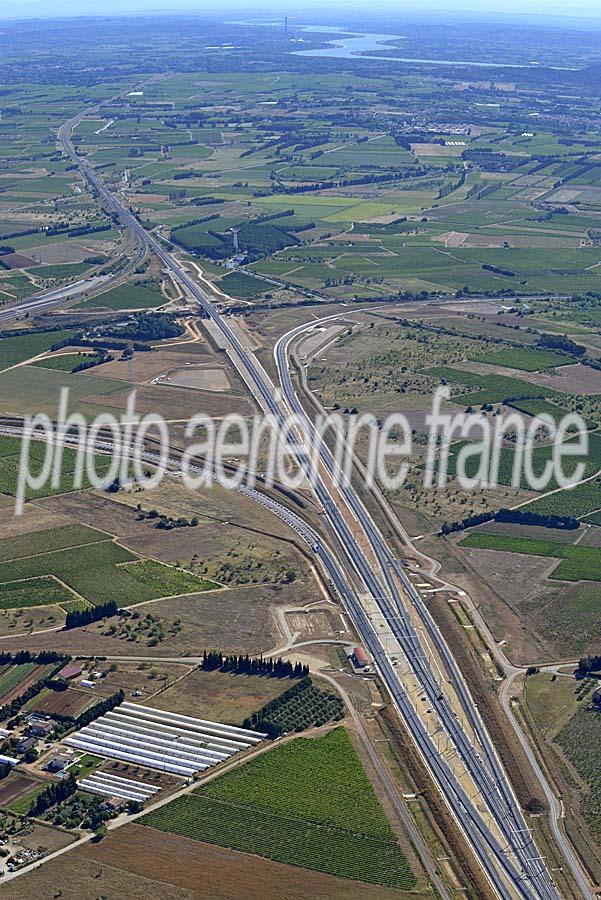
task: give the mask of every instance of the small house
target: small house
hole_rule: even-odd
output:
[[[46,738],[54,731],[55,725],[54,721],[43,719],[31,719],[29,725],[29,733],[37,737]]]
[[[17,744],[17,752],[21,753],[25,753],[30,750],[36,748],[38,742],[36,738],[30,735],[20,738]]]
[[[72,761],[72,757],[61,754],[57,754],[50,759],[46,766],[47,771],[55,773],[63,772],[69,765]]]

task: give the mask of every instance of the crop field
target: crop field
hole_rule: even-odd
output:
[[[144,285],[124,284],[79,303],[77,308],[86,308],[99,307],[115,310],[131,310],[156,308],[167,302],[167,298],[158,290],[153,290]]]
[[[595,839],[601,842],[601,776],[598,763],[598,750],[601,740],[601,716],[598,712],[584,709],[578,711],[556,737],[557,742],[586,786],[581,802],[581,811]]]
[[[301,738],[275,749],[188,795],[146,816],[141,822],[154,828],[260,855],[282,862],[361,881],[407,890],[415,884],[415,879],[355,753],[347,733],[341,728],[322,737],[310,739]],[[357,808],[362,810],[360,823],[357,819]]]
[[[324,691],[312,684],[312,679],[307,678],[292,687],[275,700],[267,704],[244,721],[243,727],[267,731],[266,723],[277,729],[278,733],[287,733],[298,732],[314,726],[320,726],[329,721],[340,721],[344,716],[344,706],[338,695],[328,691]]]
[[[553,514],[570,515],[580,518],[601,510],[601,480],[596,478],[581,484],[578,484],[572,488],[543,497],[534,501],[526,507],[531,511],[545,515]]]
[[[6,337],[0,338],[0,370],[11,367],[48,350],[53,345],[72,336],[75,332],[66,330],[64,331],[41,332],[15,337]]]
[[[9,808],[14,812],[25,814],[29,807],[29,797],[34,789],[46,787],[46,784],[41,785],[37,782],[27,777],[13,773],[7,779],[3,780],[0,790],[0,807]],[[23,798],[24,802],[19,803],[19,798]]]
[[[196,593],[215,589],[220,586],[209,580],[173,567],[151,560],[141,560],[126,564],[121,571],[125,571],[139,582],[153,591],[156,595],[165,597]]]
[[[132,822],[99,842],[90,842],[56,858],[14,880],[11,887],[11,900],[29,900],[33,896],[43,896],[48,883],[60,886],[63,900],[94,900],[98,895],[98,874],[102,872],[102,890],[105,897],[135,900],[191,900],[198,895],[200,885],[205,896],[220,900],[243,900],[250,893],[269,900],[282,897],[285,890],[286,900],[306,900],[310,898],[327,898],[337,900],[428,900],[428,890],[404,893],[308,871],[302,872],[272,861],[149,829]]]
[[[515,348],[499,351],[483,357],[476,357],[475,361],[522,370],[528,372],[534,372],[570,363],[574,360],[567,355],[533,348]]]
[[[444,366],[436,366],[422,370],[422,374],[447,382],[477,389],[473,392],[453,395],[453,399],[458,400],[467,405],[477,405],[489,403],[497,403],[507,399],[522,398],[551,397],[558,396],[558,391],[550,388],[543,388],[526,380],[500,375],[466,371],[460,369]]]
[[[58,604],[62,605],[71,603],[76,596],[67,588],[53,577],[35,577],[23,582],[19,581],[12,583],[0,584],[0,609],[17,609]]]
[[[15,496],[17,492],[22,448],[20,439],[10,437],[0,436],[0,494]],[[55,488],[49,481],[42,487],[35,489],[27,487],[25,491],[25,499],[30,500],[80,489],[75,487],[74,480],[78,451],[71,447],[64,447],[63,452],[59,483]],[[29,447],[30,471],[34,475],[42,468],[47,445],[40,441],[32,441]],[[109,470],[111,458],[98,454],[93,454],[95,471],[99,477]],[[81,488],[90,487],[90,482],[84,466]]]
[[[50,715],[56,714],[76,717],[87,707],[96,702],[94,697],[81,691],[70,688],[64,691],[54,691],[46,689],[36,696],[27,706],[27,711],[35,711]]]
[[[194,271],[192,253],[208,277],[243,309],[249,338],[267,362],[275,333],[325,312],[345,309],[345,324],[305,348],[307,386],[325,406],[345,412],[406,413],[413,437],[408,482],[387,497],[444,568],[456,562],[491,616],[489,626],[523,662],[530,647],[544,659],[591,649],[599,633],[598,592],[601,576],[601,441],[594,431],[601,423],[601,141],[594,127],[601,105],[588,84],[598,49],[568,29],[561,36],[524,21],[519,47],[477,25],[442,21],[411,32],[413,63],[290,56],[297,34],[259,22],[203,21],[202,32],[147,16],[132,29],[113,20],[96,20],[93,47],[77,22],[44,25],[43,54],[38,30],[6,24],[11,76],[3,86],[0,131],[0,307],[96,269],[112,276],[96,297],[81,296],[63,311],[33,311],[0,340],[0,412],[4,416],[43,412],[55,419],[59,388],[69,386],[72,411],[87,415],[124,409],[128,391],[127,363],[118,360],[83,375],[72,371],[83,358],[73,350],[28,365],[72,329],[167,306],[177,294],[156,255],[131,254],[130,239],[55,140],[63,122],[79,121],[72,136],[80,153],[142,223]],[[8,647],[20,642],[112,656],[197,654],[202,647],[260,653],[279,641],[277,610],[293,602],[304,608],[317,597],[306,562],[282,541],[266,511],[246,510],[242,497],[217,510],[209,498],[160,493],[147,503],[168,516],[199,517],[201,528],[163,529],[136,515],[137,488],[110,496],[73,485],[76,451],[68,449],[58,485],[28,491],[25,520],[35,519],[28,537],[0,540],[0,633]],[[158,813],[178,833],[191,835],[210,875],[235,856],[218,844],[249,851],[247,866],[290,864],[359,880],[366,895],[416,887],[387,824],[383,825],[349,761],[354,753],[328,736],[306,743],[283,740],[270,756]],[[456,479],[429,493],[422,484],[428,407],[441,379],[452,387],[448,412],[506,402],[522,414],[580,412],[591,434],[584,484],[535,499],[524,477],[510,485],[516,455],[508,439],[500,454],[499,485],[465,493]],[[139,407],[168,417],[178,437],[201,399],[217,417],[234,408],[250,415],[251,405],[221,366],[206,364],[211,348],[181,343],[176,349],[138,355],[134,368]],[[570,533],[525,526],[493,527],[444,540],[435,536],[441,524],[525,502],[524,511],[577,515],[584,526]],[[144,876],[145,851],[133,878],[112,852],[105,892],[134,899],[204,892],[221,900],[199,877],[181,885]],[[262,692],[240,679],[227,689],[211,684],[213,706],[247,716],[269,704],[277,684]],[[55,633],[67,609],[88,608],[109,598],[133,611],[78,629]],[[9,516],[19,468],[19,443],[0,439],[0,504]],[[316,695],[276,713],[283,730],[323,722],[325,702]],[[426,60],[462,59],[466,45],[473,62],[484,66],[500,54],[509,68],[506,85],[460,61],[450,73]],[[203,685],[185,677],[159,695],[193,712]],[[265,891],[250,877],[221,891],[230,900],[249,889],[266,900],[287,893],[290,872]],[[83,894],[98,894],[95,876],[110,838],[81,852],[88,863]],[[571,336],[586,357],[539,349],[544,333]],[[328,632],[331,622],[313,610],[288,622],[291,628]],[[553,455],[539,433],[532,463],[538,474]],[[80,900],[67,863],[59,860],[67,900]],[[106,534],[75,527],[34,532],[58,521],[104,526]],[[325,887],[309,888],[297,868],[296,879],[308,897],[336,896]],[[323,46],[323,35],[304,29],[302,49]],[[167,48],[170,77],[151,77]],[[33,469],[42,468],[44,445],[32,447]],[[484,409],[481,422],[500,422],[499,410]],[[93,459],[98,474],[108,470],[109,459]],[[141,682],[148,692],[162,683],[158,676]],[[463,443],[451,447],[451,475]],[[235,262],[232,229],[238,229],[239,254]],[[163,834],[151,833],[158,855]],[[367,454],[364,434],[357,452]]]
[[[571,457],[567,456],[562,462],[563,475],[575,482],[576,467],[581,463],[585,463],[583,475],[578,480],[592,476],[601,469],[601,437],[596,433],[589,435],[587,452],[578,454]],[[505,446],[500,449],[498,460],[498,472],[495,480],[502,485],[512,484],[514,466],[520,463],[519,455],[513,447]],[[531,455],[532,471],[536,477],[541,477],[548,462],[554,460],[554,447],[550,445],[534,446]],[[452,475],[456,474],[459,454],[464,447],[471,445],[467,442],[455,442],[449,449],[447,472]],[[481,461],[480,455],[469,457],[465,465],[465,472],[469,478],[476,477]],[[525,490],[530,486],[524,469],[522,461],[518,486]],[[560,486],[552,474],[544,490],[551,491]],[[580,447],[580,438],[574,438],[566,441],[559,446],[569,448],[572,443]],[[570,496],[571,490],[566,496]]]
[[[197,593],[216,587],[213,583],[184,571],[149,560],[142,560],[101,533],[83,526],[65,526],[0,543],[3,564],[0,574],[0,605],[6,607],[38,605],[76,599],[71,591],[94,604],[115,600],[120,605],[131,605],[166,596]],[[4,603],[4,590],[8,594]],[[30,546],[26,547],[28,537]]]
[[[98,362],[102,359],[99,355],[92,353],[63,353],[51,357],[47,357],[32,363],[33,366],[41,368],[72,373],[77,366],[84,362]]]
[[[530,416],[535,417],[543,414],[550,415],[557,422],[572,410],[558,405],[540,398],[533,399],[511,400],[507,405]],[[598,423],[592,419],[585,419],[585,424],[588,429],[593,429],[597,427]]]
[[[0,673],[0,700],[10,691],[26,678],[29,673],[36,668],[36,663],[26,663],[5,667]]]
[[[44,265],[39,267],[31,268],[28,272],[42,279],[57,279],[61,280],[69,278],[75,280],[81,277],[87,270],[89,266],[78,263],[66,263],[68,264],[48,265]]]
[[[18,793],[16,797],[9,804],[10,810],[18,815],[26,815],[30,808],[32,803],[36,798],[40,794],[47,788],[47,782],[42,783],[30,781],[28,785],[23,784],[15,785],[13,791]]]
[[[11,538],[0,540],[0,562],[6,562],[18,558],[36,555],[42,553],[95,543],[107,540],[109,536],[105,533],[83,525],[68,525],[17,536]]]
[[[230,273],[221,278],[217,284],[218,288],[235,298],[246,299],[251,299],[259,296],[269,290],[270,285],[262,279],[253,277],[248,275],[242,271]]]
[[[556,558],[562,560],[549,577],[554,580],[573,581],[587,580],[594,581],[601,581],[601,549],[577,545],[497,534],[491,534],[477,531],[470,534],[459,543],[461,547],[484,549]]]

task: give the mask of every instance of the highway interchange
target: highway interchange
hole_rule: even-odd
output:
[[[503,898],[559,898],[559,892],[525,822],[520,806],[462,675],[422,597],[395,556],[351,483],[334,479],[335,460],[324,441],[317,442],[313,424],[299,399],[290,369],[290,349],[295,340],[317,324],[313,321],[295,328],[277,342],[274,352],[280,387],[278,391],[231,325],[174,256],[143,228],[125,204],[111,192],[89,163],[75,153],[69,134],[81,115],[60,128],[59,141],[105,207],[128,232],[130,244],[150,249],[219,331],[232,359],[261,408],[283,426],[293,412],[295,416],[295,436],[288,433],[289,451],[306,475],[332,534],[332,548],[298,515],[265,494],[241,486],[240,490],[270,509],[298,533],[309,546],[346,609],[419,752],[424,763],[474,853],[495,894]],[[420,697],[414,699],[408,685],[418,684]],[[435,670],[435,658],[442,661],[444,673]]]

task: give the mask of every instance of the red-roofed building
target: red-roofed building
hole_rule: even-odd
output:
[[[68,665],[63,667],[58,674],[60,677],[66,680],[70,680],[77,677],[81,675],[82,671],[82,667],[77,665]]]
[[[369,659],[366,653],[361,646],[355,647],[351,656],[351,660],[355,668],[364,670],[369,669]]]

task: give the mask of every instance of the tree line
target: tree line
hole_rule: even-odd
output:
[[[590,655],[580,659],[576,671],[576,677],[581,678],[587,677],[590,673],[594,673],[601,670],[601,655],[596,655],[590,656]]]
[[[77,789],[77,783],[74,775],[70,775],[58,783],[52,783],[34,799],[30,807],[28,815],[33,817],[37,817],[41,815],[51,807],[69,798]]]
[[[72,610],[67,613],[64,628],[66,630],[83,626],[102,619],[110,617],[116,614],[118,610],[118,604],[114,601],[107,602],[90,608]]]
[[[226,655],[217,651],[208,652],[204,650],[201,668],[206,671],[212,671],[216,670],[238,674],[245,674],[261,676],[268,676],[278,678],[306,678],[309,674],[309,666],[298,662],[294,664],[287,660],[261,657],[255,658],[245,655]]]
[[[442,526],[440,534],[444,535],[468,529],[488,522],[495,521],[509,523],[514,523],[565,530],[576,530],[581,524],[575,516],[551,514],[545,515],[522,509],[511,509],[503,508],[495,512],[485,512],[468,516],[461,520],[451,523],[445,522]]]

